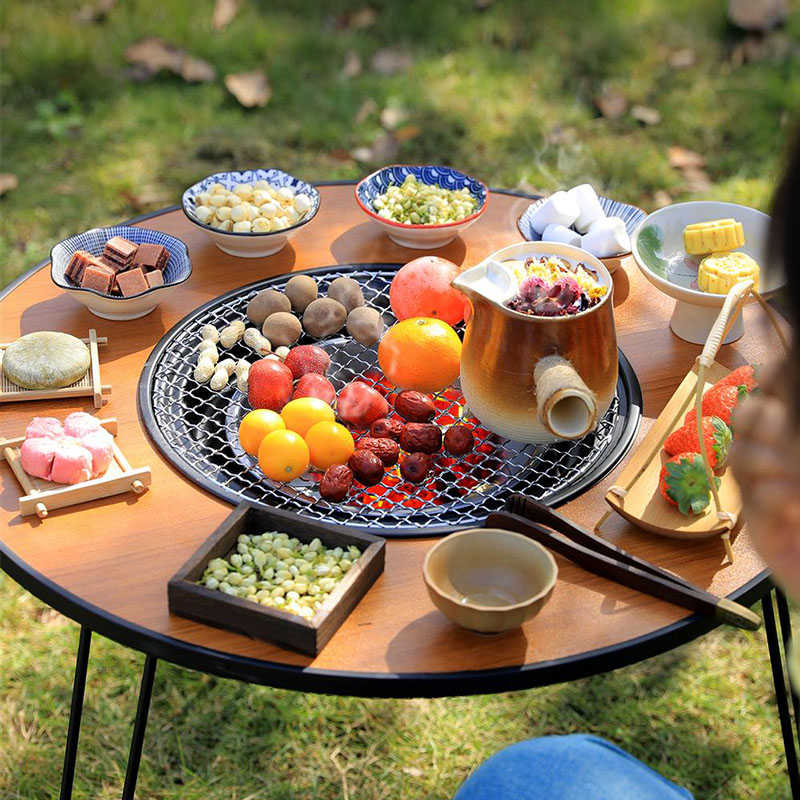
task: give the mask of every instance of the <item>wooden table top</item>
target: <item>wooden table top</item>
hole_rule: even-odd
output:
[[[126,322],[100,320],[52,284],[47,264],[7,292],[0,302],[0,342],[37,330],[61,330],[84,337],[91,326],[110,341],[101,351],[102,379],[114,388],[101,414],[119,419],[118,443],[133,466],[151,466],[153,485],[143,496],[124,495],[54,512],[44,521],[18,514],[19,486],[5,462],[0,465],[3,568],[46,602],[94,630],[129,645],[186,666],[272,685],[315,691],[382,696],[466,694],[507,690],[554,682],[619,666],[673,647],[713,627],[713,622],[593,575],[557,557],[560,576],[548,606],[523,628],[497,636],[483,636],[457,628],[435,609],[427,595],[421,575],[422,560],[434,539],[389,540],[385,571],[319,656],[313,659],[281,647],[170,615],[167,605],[167,581],[232,508],[203,491],[170,466],[149,441],[139,417],[135,398],[141,369],[151,349],[176,321],[204,302],[243,284],[284,272],[340,263],[407,261],[419,254],[395,245],[356,207],[352,185],[321,186],[322,204],[316,219],[299,231],[282,252],[265,259],[237,259],[224,254],[178,210],[168,210],[139,224],[178,236],[189,246],[194,275],[147,317]],[[639,442],[701,350],[670,333],[668,322],[674,302],[650,285],[632,262],[614,274],[618,341],[637,373],[645,398]],[[735,564],[727,564],[719,539],[679,542],[642,533],[615,516],[603,528],[611,541],[714,592],[752,600],[767,589],[765,567],[744,530],[734,537]],[[493,192],[486,214],[439,254],[459,264],[473,264],[502,246],[521,240],[515,223],[531,199]],[[721,349],[718,360],[729,367],[766,360],[779,349],[776,336],[757,307],[745,309],[746,336]],[[74,410],[94,411],[89,399],[8,403],[1,408],[0,436],[21,435],[32,415],[63,417]],[[590,529],[605,511],[604,494],[620,468],[561,510]]]

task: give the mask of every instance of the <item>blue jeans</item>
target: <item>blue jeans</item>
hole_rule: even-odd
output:
[[[692,800],[691,792],[677,786],[629,754],[603,739],[590,735],[577,734],[565,736],[551,736],[528,740],[507,747],[481,764],[459,789],[454,800]]]

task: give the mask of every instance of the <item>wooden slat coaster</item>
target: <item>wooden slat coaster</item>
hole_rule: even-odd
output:
[[[89,337],[81,340],[89,345],[90,355],[90,366],[84,376],[71,385],[57,389],[47,389],[43,390],[29,389],[18,386],[7,379],[0,368],[0,402],[7,402],[87,396],[92,396],[95,409],[101,408],[104,402],[103,394],[111,393],[111,384],[101,384],[99,351],[98,346],[107,344],[107,337],[97,337],[96,330],[92,328],[89,332]],[[11,343],[0,343],[0,350],[5,350]]]
[[[52,510],[129,492],[140,494],[151,484],[151,472],[149,467],[133,469],[115,442],[113,448],[114,457],[105,474],[100,477],[72,485],[64,485],[28,475],[21,466],[20,449],[25,435],[11,439],[0,438],[0,460],[6,460],[14,473],[24,492],[20,497],[20,512],[23,517],[34,514],[43,520]],[[100,419],[101,425],[115,437],[117,433],[117,422],[115,418]]]
[[[684,379],[605,497],[611,508],[637,527],[664,536],[681,539],[703,538],[722,534],[733,527],[732,522],[740,517],[742,504],[739,488],[728,466],[715,473],[720,479],[719,495],[723,508],[734,515],[733,519],[719,519],[712,502],[702,515],[684,515],[674,506],[666,502],[659,492],[659,477],[663,465],[669,457],[663,450],[663,443],[669,435],[683,425],[683,417],[693,404],[698,373],[697,363]],[[731,372],[714,361],[707,371],[704,392]],[[608,514],[601,519],[596,528],[600,529]]]

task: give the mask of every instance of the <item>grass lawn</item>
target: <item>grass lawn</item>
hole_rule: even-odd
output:
[[[722,199],[768,208],[793,110],[800,108],[800,12],[762,46],[763,59],[741,63],[742,35],[726,23],[724,0],[573,0],[569,3],[498,0],[479,12],[470,0],[447,2],[371,2],[375,15],[363,14],[363,0],[274,4],[250,0],[222,33],[212,28],[212,0],[139,0],[119,3],[98,23],[75,22],[84,0],[8,0],[0,6],[1,172],[14,173],[20,184],[0,200],[0,287],[47,255],[52,244],[67,235],[176,202],[186,186],[214,171],[231,167],[276,166],[308,179],[356,178],[388,160],[450,163],[497,186],[555,190],[587,179],[608,195],[650,208],[676,199]],[[464,699],[393,701],[328,698],[246,686],[160,664],[137,796],[159,800],[255,800],[353,798],[448,799],[465,776],[492,751],[528,736],[581,731],[604,735],[705,800],[767,800],[789,796],[764,636],[723,630],[662,657],[608,675],[542,690]],[[0,575],[0,797],[40,800],[57,796],[78,628]],[[74,797],[101,800],[118,796],[125,768],[142,657],[95,636]],[[134,81],[124,57],[130,43],[155,34],[215,66],[217,80],[192,86],[171,75]],[[221,76],[257,68],[266,70],[274,93],[266,108],[244,110],[226,90]],[[598,115],[595,98],[614,94],[658,112],[661,121],[647,126],[627,111],[614,120]],[[701,172],[677,168],[674,146],[702,155]],[[387,47],[408,59],[405,68],[383,75],[372,63],[388,61]],[[362,67],[342,74],[345,61]]]

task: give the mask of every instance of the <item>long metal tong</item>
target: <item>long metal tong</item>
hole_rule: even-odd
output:
[[[635,556],[587,531],[548,507],[521,494],[513,494],[506,503],[506,510],[492,513],[487,519],[486,526],[511,530],[525,535],[591,572],[642,592],[699,613],[711,615],[720,621],[743,629],[756,630],[761,626],[761,618],[748,608],[729,599],[719,597],[671,573]]]

